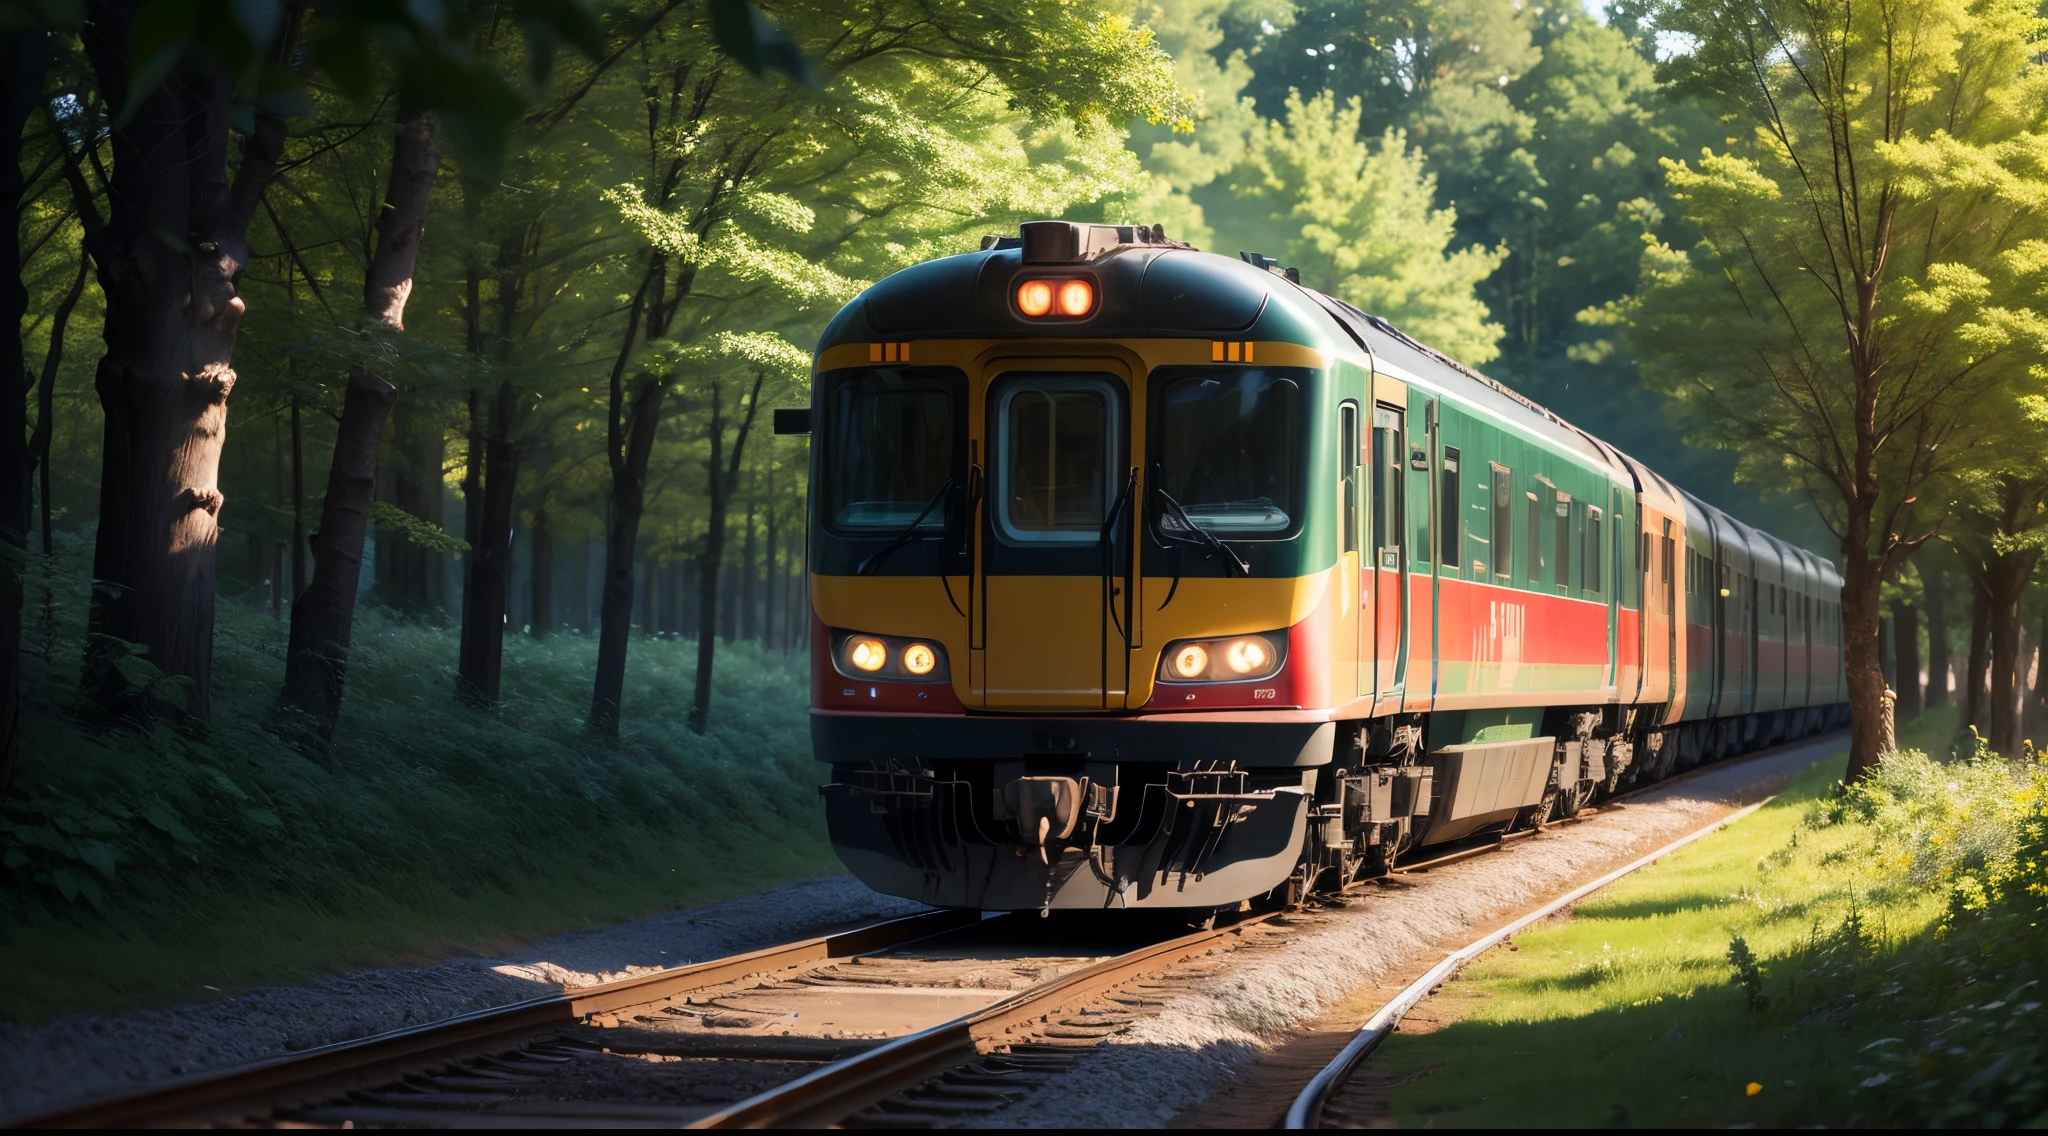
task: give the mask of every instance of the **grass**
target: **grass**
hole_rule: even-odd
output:
[[[839,870],[825,837],[808,742],[803,664],[744,644],[721,648],[709,733],[699,738],[683,726],[694,677],[695,643],[636,638],[629,666],[621,738],[602,742],[583,731],[597,644],[590,637],[506,638],[504,703],[490,713],[461,708],[453,696],[454,631],[400,621],[374,608],[359,613],[343,723],[329,761],[313,761],[282,745],[264,728],[282,673],[285,631],[266,614],[223,601],[217,625],[213,721],[201,731],[114,725],[77,712],[84,550],[74,545],[44,570],[54,607],[38,612],[42,589],[30,583],[23,759],[0,820],[8,886],[0,889],[0,1016],[30,1024],[59,1015],[203,999],[244,986],[296,982],[347,969],[428,962],[459,953],[494,953],[547,934],[600,926]]]
[[[1754,1126],[2023,1123],[2032,1116],[2025,1086],[1969,1083],[1969,1078],[2019,1053],[2039,1088],[2038,1025],[2029,1025],[2041,1003],[2026,988],[2041,952],[2036,930],[1992,915],[1958,917],[1967,876],[2002,853],[1935,854],[1957,831],[1990,831],[2006,820],[1958,824],[1959,809],[1914,808],[1834,791],[1845,761],[1839,755],[1806,771],[1758,813],[1588,898],[1567,921],[1549,922],[1485,956],[1436,999],[1457,1020],[1433,1032],[1396,1034],[1373,1060],[1386,1075],[1411,1078],[1391,1096],[1395,1116],[1411,1126]],[[1944,752],[1955,730],[1953,710],[1928,714],[1902,733],[1901,744]],[[2011,786],[2027,777],[1994,760],[1982,766],[1949,766],[1955,777]],[[1921,802],[1989,799],[1950,785],[1928,788]]]

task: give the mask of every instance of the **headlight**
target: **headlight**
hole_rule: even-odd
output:
[[[1274,633],[1196,640],[1181,640],[1169,644],[1162,659],[1160,679],[1169,682],[1223,682],[1260,680],[1276,674],[1282,663],[1284,633]]]
[[[903,669],[914,675],[923,676],[930,674],[936,665],[937,657],[932,647],[923,643],[912,643],[902,652],[901,663]]]
[[[1233,640],[1226,646],[1225,659],[1230,670],[1237,675],[1261,674],[1269,670],[1272,654],[1269,642],[1260,637],[1246,637]]]
[[[934,683],[950,681],[944,647],[931,641],[858,633],[834,632],[832,636],[834,668],[842,675],[851,679]]]
[[[857,638],[849,641],[846,653],[848,661],[857,669],[863,672],[874,672],[880,670],[887,661],[888,653],[886,645],[876,638]]]

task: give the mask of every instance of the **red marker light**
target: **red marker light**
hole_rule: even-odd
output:
[[[1046,315],[1051,311],[1054,303],[1054,290],[1052,284],[1043,280],[1027,280],[1018,287],[1016,298],[1018,307],[1026,316],[1039,317]]]
[[[1063,282],[1058,289],[1058,304],[1061,314],[1071,317],[1085,316],[1092,308],[1094,299],[1092,286],[1087,281],[1077,279]]]

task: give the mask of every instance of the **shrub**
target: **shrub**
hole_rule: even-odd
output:
[[[621,737],[600,740],[584,730],[596,650],[594,638],[506,636],[503,704],[488,713],[464,708],[454,696],[455,633],[367,606],[359,613],[341,725],[328,758],[309,761],[267,731],[283,668],[285,629],[264,611],[223,601],[216,626],[213,721],[197,726],[103,721],[77,706],[85,604],[59,602],[86,594],[85,545],[76,540],[30,581],[29,610],[54,613],[24,653],[24,747],[14,790],[0,806],[0,964],[54,986],[118,942],[132,953],[130,983],[147,983],[172,943],[186,943],[195,969],[234,970],[236,983],[262,976],[243,952],[273,949],[244,939],[259,933],[308,941],[278,964],[295,973],[603,922],[837,869],[825,842],[807,731],[807,680],[803,661],[745,644],[721,646],[709,733],[700,737],[685,727],[694,674],[695,643],[636,637],[628,667]],[[332,921],[331,943],[286,925],[308,915]],[[31,982],[24,978],[0,1008],[18,1014]]]

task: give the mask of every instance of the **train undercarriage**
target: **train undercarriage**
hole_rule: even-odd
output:
[[[1139,908],[1214,909],[1335,888],[1383,872],[1419,849],[1533,826],[1575,813],[1606,795],[1658,781],[1695,766],[1837,728],[1847,719],[1844,706],[1775,711],[1650,728],[1656,708],[1557,709],[1544,713],[1541,734],[1429,749],[1427,714],[1366,720],[1204,730],[1200,744],[1156,737],[1159,725],[1097,720],[966,720],[950,741],[926,739],[933,756],[877,757],[842,738],[819,737],[821,753],[833,753],[832,782],[822,787],[832,840],[851,871],[876,890],[941,906],[995,910]],[[1006,752],[1003,741],[1030,741],[997,758],[935,756],[940,752]]]

